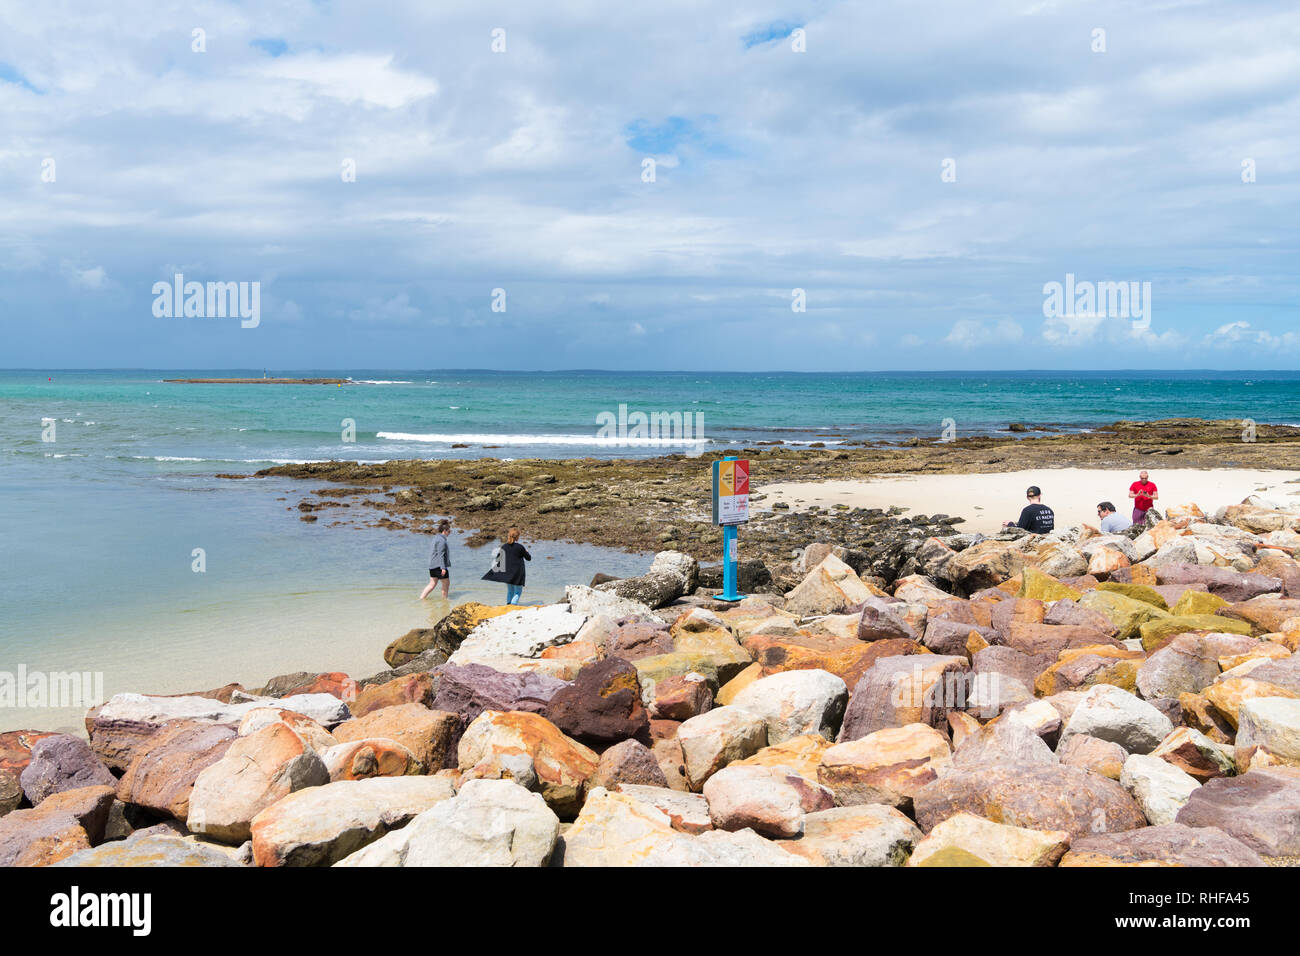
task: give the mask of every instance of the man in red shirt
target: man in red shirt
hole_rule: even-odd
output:
[[[1132,523],[1137,526],[1144,521],[1147,511],[1151,509],[1155,500],[1159,497],[1156,485],[1149,481],[1148,471],[1142,470],[1139,476],[1139,480],[1130,486],[1128,497],[1134,501],[1134,509],[1132,515]]]

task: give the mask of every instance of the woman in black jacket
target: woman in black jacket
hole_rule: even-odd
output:
[[[518,543],[520,533],[518,528],[512,527],[507,531],[506,542],[500,550],[501,554],[491,570],[483,576],[483,579],[507,584],[507,597],[506,604],[518,604],[525,584],[526,573],[525,562],[531,560],[531,555],[523,545]]]

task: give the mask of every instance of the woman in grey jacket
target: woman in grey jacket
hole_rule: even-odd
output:
[[[449,593],[449,573],[450,563],[448,541],[450,529],[450,521],[444,519],[439,522],[437,533],[435,534],[429,560],[429,582],[420,596],[423,601],[434,589],[440,579],[442,583],[442,597],[447,600]]]

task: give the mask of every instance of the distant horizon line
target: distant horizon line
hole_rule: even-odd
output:
[[[1141,368],[1112,369],[1108,368],[950,369],[824,369],[816,370],[782,369],[630,369],[586,367],[572,368],[420,368],[374,367],[322,367],[274,368],[277,377],[292,373],[356,373],[360,372],[433,373],[555,374],[562,373],[641,374],[828,375],[952,374],[969,375],[1102,374],[1107,375],[1212,373],[1249,375],[1300,374],[1300,368],[1250,369],[1228,368],[1179,368],[1175,369]],[[43,367],[0,367],[0,372],[232,372],[270,374],[273,369],[261,367],[183,366]]]

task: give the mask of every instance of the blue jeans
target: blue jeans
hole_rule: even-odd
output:
[[[522,594],[523,589],[523,585],[517,585],[507,584],[507,604],[517,604]]]

